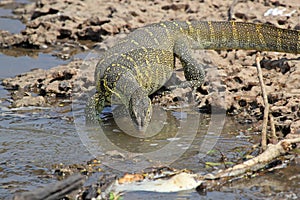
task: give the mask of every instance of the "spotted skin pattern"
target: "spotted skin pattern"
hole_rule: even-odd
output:
[[[187,86],[195,88],[201,86],[204,80],[205,75],[203,66],[196,61],[192,56],[191,51],[195,49],[212,49],[217,50],[238,49],[282,52],[300,54],[300,32],[296,30],[281,29],[270,25],[239,22],[187,21],[168,21],[154,24],[137,29],[104,53],[95,70],[95,80],[97,92],[92,98],[87,107],[87,121],[94,121],[103,108],[106,103],[115,102],[119,102],[125,105],[128,110],[131,117],[138,129],[143,131],[148,125],[150,121],[152,112],[151,102],[148,96],[156,91],[168,81],[175,67],[175,56],[181,61],[187,81],[182,86]]]

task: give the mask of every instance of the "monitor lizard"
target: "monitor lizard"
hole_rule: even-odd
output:
[[[229,21],[229,22],[199,21],[166,21],[145,26],[134,31],[105,52],[96,67],[95,74],[96,94],[92,97],[87,106],[86,113],[87,121],[93,121],[97,120],[97,116],[103,108],[106,102],[120,102],[125,105],[134,123],[139,131],[144,131],[150,122],[152,114],[152,108],[151,101],[148,96],[161,88],[170,77],[174,69],[175,61],[175,56],[181,61],[185,76],[187,81],[177,87],[199,87],[204,81],[205,72],[202,64],[199,63],[192,57],[191,50],[196,49],[211,49],[215,50],[238,49],[282,52],[300,54],[300,31],[284,29],[269,25]]]

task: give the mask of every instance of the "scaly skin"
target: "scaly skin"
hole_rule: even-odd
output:
[[[182,64],[187,82],[183,83],[181,86],[199,87],[203,83],[205,74],[203,66],[192,57],[190,53],[192,49],[212,49],[216,50],[233,49],[237,49],[284,52],[297,54],[300,53],[300,32],[295,30],[280,29],[269,25],[238,22],[221,22],[199,21],[186,22],[176,21],[171,22],[169,21],[146,26],[136,30],[107,51],[97,65],[95,72],[95,79],[97,92],[89,105],[96,108],[96,112],[90,112],[91,106],[87,112],[87,120],[92,121],[97,118],[96,114],[101,112],[105,102],[110,102],[113,95],[113,103],[121,102],[127,107],[131,117],[139,130],[143,131],[148,125],[150,121],[152,112],[151,102],[148,96],[156,91],[165,84],[170,77],[174,69],[175,57],[179,58]]]

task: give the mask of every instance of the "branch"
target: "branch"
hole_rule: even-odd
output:
[[[264,150],[266,150],[267,144],[267,127],[269,111],[269,107],[266,90],[265,87],[263,80],[262,72],[260,64],[260,57],[259,52],[256,56],[256,64],[258,75],[259,80],[261,87],[262,94],[264,103],[264,114],[263,119],[262,134],[262,138],[261,143],[263,151]]]
[[[14,196],[12,200],[55,200],[60,199],[71,193],[73,191],[77,189],[83,185],[84,181],[84,176],[78,174],[76,175],[71,176],[64,180],[53,184],[49,184],[49,185],[42,188],[39,188],[33,191],[21,193]]]
[[[205,178],[210,179],[217,179],[221,178],[237,176],[245,174],[250,171],[250,172],[254,172],[259,170],[263,168],[269,163],[276,158],[287,153],[288,151],[292,150],[292,144],[300,142],[300,137],[296,137],[298,138],[289,139],[285,139],[274,145],[273,144],[269,144],[267,149],[261,154],[256,157],[239,164],[227,169],[220,172],[215,175],[211,175],[211,174],[205,176]]]
[[[216,174],[207,174],[203,176],[199,174],[195,174],[188,172],[185,170],[175,171],[166,173],[162,173],[162,171],[150,172],[150,174],[145,173],[127,174],[123,177],[113,182],[110,188],[103,193],[108,194],[112,193],[116,194],[120,194],[124,192],[135,191],[167,192],[176,192],[184,190],[188,190],[192,189],[201,188],[202,183],[206,189],[211,189],[215,187],[218,187],[227,182],[230,181],[229,178],[236,177],[247,174],[249,172],[255,172],[263,168],[275,159],[280,156],[285,154],[289,151],[293,149],[292,146],[295,143],[300,143],[300,137],[297,138],[289,139],[285,139],[274,145],[272,144],[269,145],[266,151],[254,158],[232,167],[225,170],[221,171]],[[162,175],[158,178],[153,178],[159,174]]]
[[[239,0],[233,0],[233,1],[229,8],[228,13],[228,21],[234,20],[233,19],[234,11],[234,7],[235,7],[238,2],[239,4]]]

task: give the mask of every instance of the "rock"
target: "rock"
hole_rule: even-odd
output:
[[[73,61],[67,65],[63,65],[55,67],[49,70],[37,69],[31,71],[15,77],[11,78],[4,79],[2,82],[6,89],[12,90],[13,96],[15,101],[13,104],[14,107],[25,106],[40,105],[44,105],[45,102],[50,103],[43,98],[48,96],[53,97],[70,97],[73,89],[74,85],[79,88],[83,88],[87,82],[91,83],[93,81],[89,81],[89,77],[93,78],[93,70],[95,65],[88,65],[88,67],[84,69],[80,69],[80,65],[82,64],[82,61]],[[26,92],[32,93],[33,92],[40,95],[41,99],[32,99],[34,103],[29,103],[31,97],[27,97],[24,99],[23,95],[26,95]],[[82,74],[87,76],[85,78],[85,82],[80,81],[78,75],[78,71],[82,72]],[[42,97],[44,101],[41,101]]]
[[[13,102],[12,107],[19,107],[36,106],[45,106],[46,104],[45,98],[41,96],[35,96],[37,97],[29,96],[24,96],[24,97]]]

